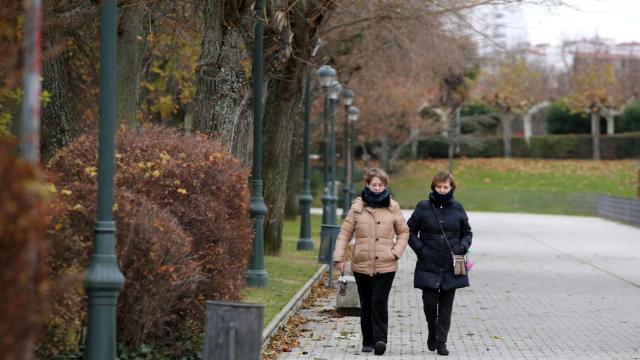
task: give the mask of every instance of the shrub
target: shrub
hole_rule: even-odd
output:
[[[561,135],[535,136],[531,138],[530,146],[526,145],[524,138],[512,137],[512,156],[517,157],[524,157],[554,159],[592,159],[592,139],[590,135],[576,135],[568,134]],[[640,133],[627,133],[608,136],[600,135],[601,159],[622,159],[640,156]],[[503,157],[503,146],[502,139],[498,137],[488,137],[486,138],[471,138],[465,143],[461,145],[461,152],[455,156],[476,157]],[[447,158],[447,146],[446,139],[439,137],[433,137],[419,142],[419,154],[421,158],[431,157]]]
[[[252,230],[248,212],[249,196],[246,173],[239,163],[206,137],[200,135],[183,137],[168,129],[152,127],[135,131],[119,129],[116,140],[116,207],[115,213],[118,259],[127,281],[120,297],[118,312],[120,343],[135,347],[143,342],[168,343],[176,349],[182,342],[176,338],[200,331],[204,299],[238,299],[244,284],[244,277],[251,250]],[[62,281],[72,283],[77,291],[71,292],[55,303],[77,302],[81,294],[80,275],[88,263],[95,213],[97,160],[96,151],[97,137],[94,133],[84,135],[55,155],[50,164],[50,169],[58,174],[56,185],[63,200],[56,208],[57,217],[51,238],[56,248],[50,265]],[[76,331],[83,321],[77,316],[66,319],[63,310],[57,321],[63,324],[73,323]],[[76,340],[62,328],[55,332],[65,341]]]
[[[0,296],[2,304],[0,308],[0,350],[3,359],[11,360],[24,358],[26,351],[34,344],[40,321],[41,309],[40,305],[46,288],[45,267],[42,260],[45,255],[43,240],[45,225],[45,202],[48,192],[39,179],[36,169],[20,160],[16,154],[17,144],[13,141],[0,136],[0,261],[2,268],[0,279]]]
[[[622,115],[617,118],[615,124],[615,129],[616,133],[631,132],[636,131],[640,131],[640,102],[634,102],[634,103],[625,108],[625,110]]]
[[[572,113],[566,101],[558,100],[551,104],[547,113],[547,130],[549,134],[589,134],[591,131],[591,122],[588,114],[578,113]]]
[[[159,208],[145,198],[125,193],[117,193],[114,215],[117,232],[116,251],[120,268],[127,279],[118,299],[117,320],[119,342],[129,346],[138,346],[145,342],[163,344],[168,351],[180,353],[180,347],[176,348],[172,342],[179,345],[182,338],[189,336],[192,326],[200,317],[197,287],[202,278],[197,262],[191,257],[191,238],[184,232],[175,218],[168,212]],[[61,352],[76,349],[82,341],[82,329],[86,322],[86,303],[83,291],[83,275],[89,262],[96,209],[95,184],[61,183],[60,192],[67,195],[60,195],[54,203],[55,215],[48,235],[52,251],[49,263],[55,281],[50,293],[51,310],[47,317],[48,329],[45,345],[39,351],[40,357],[49,358]]]

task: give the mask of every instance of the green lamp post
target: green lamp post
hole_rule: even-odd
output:
[[[323,206],[322,217],[322,224],[331,224],[330,219],[330,211],[331,197],[329,179],[329,139],[328,141],[329,133],[330,103],[328,99],[328,93],[329,85],[336,79],[337,75],[336,71],[331,66],[323,65],[316,72],[325,95],[324,103],[323,142],[324,151],[323,160],[323,194],[321,198]]]
[[[310,209],[313,199],[310,188],[311,184],[309,176],[309,149],[310,127],[311,90],[311,79],[312,81],[311,64],[307,70],[304,97],[304,120],[303,159],[304,163],[303,168],[304,177],[303,178],[303,188],[302,193],[299,198],[301,216],[300,231],[300,237],[296,245],[296,250],[313,250],[313,242],[311,238]]]
[[[329,87],[328,99],[329,99],[330,128],[331,140],[330,150],[331,168],[329,184],[330,182],[330,206],[329,225],[337,225],[337,205],[338,199],[336,185],[336,127],[335,122],[337,105],[342,91],[342,85],[337,80],[333,80]]]
[[[342,93],[342,102],[344,106],[345,117],[344,126],[344,144],[343,157],[345,173],[343,189],[343,211],[341,216],[344,220],[349,210],[351,201],[350,192],[350,185],[352,176],[351,172],[350,163],[351,153],[350,149],[349,118],[349,110],[355,96],[355,93],[349,89],[345,89]]]
[[[355,172],[355,168],[354,164],[355,160],[355,124],[359,117],[360,113],[360,109],[354,106],[350,106],[348,111],[349,129],[350,127],[349,136],[349,149],[350,157],[349,168],[351,176],[348,182],[351,184],[349,198],[352,199],[354,198],[355,190],[354,178]]]
[[[251,181],[251,199],[250,212],[251,216],[254,221],[254,227],[255,235],[253,243],[253,251],[249,267],[246,274],[246,284],[250,287],[266,287],[268,283],[268,276],[264,266],[264,219],[267,211],[262,194],[262,178],[261,174],[262,146],[262,93],[263,71],[263,22],[264,0],[257,0],[254,7],[256,17],[255,34],[255,47],[253,63],[253,116],[254,120],[253,133],[253,161]]]
[[[116,311],[118,294],[124,283],[124,278],[118,267],[115,252],[115,224],[113,216],[114,179],[115,167],[115,144],[116,78],[117,20],[117,0],[102,0],[100,4],[100,62],[99,147],[97,217],[93,250],[85,280],[85,288],[89,298],[88,325],[86,340],[85,359],[92,360],[115,360],[117,355],[116,324]]]

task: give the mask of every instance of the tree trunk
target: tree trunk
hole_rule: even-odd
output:
[[[385,171],[389,171],[390,149],[389,139],[389,135],[386,130],[383,130],[383,135],[381,139],[381,168],[385,170]]]
[[[68,86],[67,79],[69,78],[68,65],[64,51],[45,61],[43,65],[43,79],[42,84],[43,90],[49,93],[50,99],[48,103],[42,108],[42,138],[41,145],[42,161],[45,163],[54,155],[56,151],[74,140],[78,132],[73,109],[67,93]],[[45,34],[45,48],[49,48],[60,45],[63,40],[62,35],[55,33]]]
[[[614,135],[615,133],[615,116],[611,112],[607,112],[606,115],[607,132],[606,130],[607,135]]]
[[[275,255],[279,253],[281,246],[284,209],[287,191],[287,182],[289,170],[289,163],[292,157],[290,152],[295,120],[297,116],[301,98],[301,88],[303,68],[302,64],[290,64],[280,76],[269,81],[263,121],[264,125],[263,134],[263,156],[262,160],[264,185],[264,200],[268,210],[265,220],[265,254]]]
[[[511,158],[512,154],[511,142],[512,134],[512,128],[513,114],[509,113],[505,113],[501,115],[502,125],[502,129],[504,153],[504,158]]]
[[[140,91],[140,73],[145,44],[146,32],[143,20],[145,13],[144,3],[138,3],[129,5],[123,8],[118,29],[117,58],[118,63],[117,84],[117,120],[119,124],[126,124],[133,127],[137,124],[136,118]]]
[[[299,195],[302,191],[303,175],[303,160],[304,120],[300,111],[296,111],[296,114],[293,119],[294,125],[293,135],[290,152],[291,156],[289,164],[289,169],[286,190],[286,199],[284,215],[285,219],[295,220],[296,216],[299,215]]]
[[[592,142],[593,160],[600,160],[600,117],[597,111],[591,111],[591,126]]]
[[[202,132],[219,141],[234,155],[247,164],[248,153],[246,147],[251,117],[251,89],[250,85],[251,67],[251,54],[245,40],[252,29],[252,20],[250,8],[234,9],[225,8],[223,0],[207,0],[204,9],[204,33],[201,54],[196,72],[196,95],[193,122],[194,130]]]
[[[420,128],[413,126],[410,131],[410,136],[412,140],[411,143],[411,159],[413,160],[417,160],[418,158],[418,144],[420,132]]]

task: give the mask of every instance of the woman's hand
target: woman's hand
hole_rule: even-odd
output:
[[[345,270],[346,265],[345,262],[334,262],[334,267],[342,272],[346,271]]]

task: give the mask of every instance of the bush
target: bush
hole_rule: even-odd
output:
[[[615,129],[616,133],[622,133],[627,132],[640,131],[640,102],[635,102],[624,109],[624,113],[616,119],[615,125]]]
[[[48,192],[39,180],[36,169],[20,160],[16,154],[17,144],[13,141],[0,136],[0,260],[2,267],[0,278],[0,296],[2,304],[0,308],[0,350],[3,359],[23,359],[26,352],[35,341],[40,321],[42,299],[47,284],[45,276],[43,236],[45,227],[45,202]]]
[[[165,350],[180,354],[181,339],[191,336],[194,322],[198,322],[201,315],[197,287],[202,279],[198,265],[191,255],[191,238],[183,231],[178,222],[170,213],[157,207],[144,198],[125,193],[117,193],[114,215],[117,231],[116,251],[120,268],[127,279],[118,299],[117,320],[119,342],[128,346],[139,346],[144,342],[166,345]],[[55,281],[50,293],[51,311],[47,317],[47,334],[45,345],[39,351],[40,357],[49,358],[59,353],[75,349],[82,343],[81,332],[86,323],[86,313],[79,309],[87,309],[83,291],[83,275],[89,262],[96,211],[94,184],[69,183],[61,184],[61,194],[54,203],[55,217],[48,235],[52,251],[49,263]]]
[[[530,148],[526,144],[524,138],[512,138],[512,157],[524,157],[554,159],[592,159],[592,139],[590,135],[550,135],[548,136],[537,136],[531,137]],[[600,135],[601,159],[622,159],[640,156],[640,133],[629,133],[609,136]],[[503,157],[503,148],[502,137],[488,137],[486,138],[471,138],[465,143],[461,145],[461,152],[455,156],[474,157]],[[448,146],[444,137],[433,137],[419,142],[419,158],[431,157],[438,158],[446,158]]]
[[[572,113],[566,101],[560,100],[552,103],[547,112],[547,130],[549,134],[590,134],[591,130],[591,122],[588,114],[580,113]]]
[[[118,308],[119,342],[133,348],[145,342],[170,346],[173,353],[179,353],[185,336],[193,338],[202,327],[204,299],[238,299],[244,284],[244,276],[251,251],[252,231],[248,210],[249,196],[246,173],[239,163],[206,137],[200,135],[183,137],[168,129],[153,127],[134,131],[119,129],[116,140],[116,191],[115,212],[118,260],[127,281],[121,294]],[[64,295],[56,304],[77,303],[54,315],[51,323],[74,324],[68,333],[59,327],[55,332],[67,350],[74,337],[68,335],[81,327],[83,317],[68,313],[78,310],[77,302],[81,294],[80,277],[88,262],[95,218],[96,180],[96,134],[87,134],[57,153],[50,163],[50,169],[58,174],[56,184],[59,190],[56,220],[51,231],[52,245],[56,248],[50,265],[62,283],[75,284],[70,288],[79,290]]]

